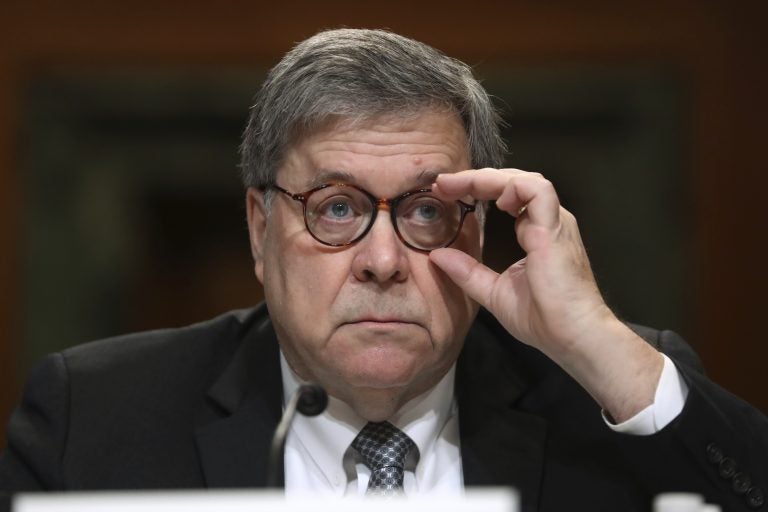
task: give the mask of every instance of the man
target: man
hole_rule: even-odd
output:
[[[331,394],[328,409],[317,418],[297,417],[286,446],[284,482],[288,494],[308,491],[337,497],[375,493],[458,492],[470,485],[512,485],[520,490],[524,510],[649,510],[651,496],[664,491],[695,491],[731,510],[761,509],[768,480],[768,423],[763,415],[703,378],[692,351],[675,334],[624,325],[606,305],[597,289],[574,217],[560,205],[552,184],[538,174],[501,167],[504,150],[496,115],[486,94],[466,66],[420,43],[384,31],[340,30],[321,33],[299,44],[272,69],[256,98],[241,149],[249,231],[256,276],[264,285],[266,304],[182,329],[140,334],[88,344],[49,357],[31,376],[24,399],[8,426],[8,447],[0,461],[0,485],[6,490],[213,487],[264,486],[269,442],[284,403],[302,382],[317,382]],[[484,212],[490,201],[511,216],[516,238],[527,256],[499,275],[481,264]]]

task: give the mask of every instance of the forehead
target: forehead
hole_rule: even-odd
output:
[[[381,116],[362,121],[342,120],[307,134],[294,143],[287,151],[284,163],[279,172],[281,182],[306,187],[334,180],[350,181],[359,184],[430,183],[438,173],[461,171],[469,167],[469,152],[465,130],[457,115],[452,113],[428,111],[418,114]]]

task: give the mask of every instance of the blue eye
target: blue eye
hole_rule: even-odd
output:
[[[400,217],[410,225],[424,227],[429,227],[445,221],[445,217],[447,213],[445,204],[432,196],[423,194],[409,197],[405,200],[401,206]]]
[[[349,204],[342,202],[335,202],[330,205],[328,209],[331,216],[338,218],[342,218],[346,216],[350,213],[350,208]]]
[[[332,197],[328,197],[312,207],[313,216],[322,219],[326,222],[330,222],[337,223],[350,221],[359,217],[361,210],[360,206],[355,202],[355,198],[338,194]]]
[[[421,204],[417,209],[417,214],[425,220],[431,220],[435,218],[438,214],[438,209],[434,205],[430,204]]]

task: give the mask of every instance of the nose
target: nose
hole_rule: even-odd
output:
[[[369,232],[354,248],[356,252],[352,266],[354,276],[360,281],[372,281],[380,283],[405,281],[409,274],[408,248],[401,242],[397,235],[388,211],[381,210]]]

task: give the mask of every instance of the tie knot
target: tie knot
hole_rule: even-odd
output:
[[[412,439],[392,424],[386,421],[378,423],[369,422],[352,442],[352,447],[356,449],[372,472],[371,480],[369,482],[369,494],[373,491],[378,494],[402,490],[405,461],[410,451],[416,447]]]

